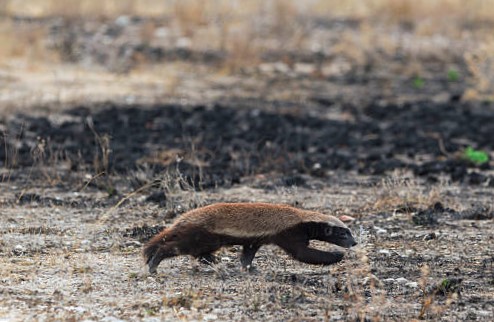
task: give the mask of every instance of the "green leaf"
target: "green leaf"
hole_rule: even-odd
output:
[[[441,287],[445,289],[449,287],[451,283],[449,279],[445,278],[445,280],[444,278],[441,284]]]
[[[447,78],[448,76],[448,81],[453,82],[455,82],[459,80],[460,76],[459,72],[455,69],[449,69],[448,71]]]
[[[423,88],[425,84],[425,80],[422,78],[418,76],[413,79],[413,86],[418,89],[419,89]]]
[[[467,147],[464,152],[464,154],[465,158],[474,163],[479,164],[483,164],[489,161],[489,157],[487,153],[483,151],[479,150],[476,150],[471,147]]]

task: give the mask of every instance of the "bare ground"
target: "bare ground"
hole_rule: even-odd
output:
[[[400,199],[405,204],[411,200],[429,203],[438,200],[459,210],[473,203],[491,203],[489,190],[478,188],[473,189],[456,185],[425,185],[415,181],[403,183],[402,178],[370,185],[368,179],[347,177],[327,185],[322,182],[313,182],[317,188],[282,188],[271,191],[252,187],[248,182],[233,188],[202,192],[188,191],[175,196],[178,200],[194,200],[204,204],[219,201],[265,201],[294,204],[334,214],[348,214],[358,218],[351,226],[360,243],[341,264],[329,267],[316,267],[295,262],[274,246],[262,248],[255,260],[256,269],[254,273],[241,272],[236,248],[221,250],[221,262],[213,267],[205,267],[186,257],[176,258],[162,263],[156,276],[148,275],[142,261],[140,242],[129,233],[136,227],[160,225],[170,220],[164,220],[163,210],[137,197],[121,208],[48,206],[34,202],[3,207],[1,220],[2,316],[8,320],[100,319],[149,320],[175,319],[198,320],[291,320],[341,320],[378,317],[382,319],[400,320],[422,317],[435,320],[489,320],[492,313],[494,284],[492,244],[493,220],[466,220],[447,212],[438,212],[436,225],[415,225],[412,218],[417,211],[395,203]],[[83,194],[44,188],[41,194],[61,200],[86,197],[95,200],[107,198],[100,192],[90,190]],[[15,201],[17,191],[10,186],[2,184],[3,200]]]

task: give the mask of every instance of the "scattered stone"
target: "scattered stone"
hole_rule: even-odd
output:
[[[126,321],[112,316],[108,316],[101,319],[101,321],[106,322],[122,322]]]
[[[389,256],[391,255],[391,252],[387,249],[382,249],[377,252],[380,254],[381,254]]]
[[[489,315],[492,319],[492,311],[483,310],[479,310],[475,312],[477,313],[477,315],[484,317],[489,317]]]
[[[209,313],[209,314],[202,315],[204,316],[202,317],[204,321],[214,321],[218,319],[218,315]]]
[[[408,280],[407,279],[403,277],[400,277],[396,279],[396,282],[399,284],[404,284],[408,283]]]
[[[124,242],[124,247],[133,247],[138,248],[142,246],[142,243],[136,240],[128,240]]]
[[[339,216],[339,218],[342,222],[347,223],[355,221],[355,218],[347,215],[343,215]]]
[[[377,226],[374,226],[374,228],[376,232],[377,235],[383,235],[387,234],[387,230]]]
[[[410,288],[416,288],[418,287],[418,283],[416,282],[409,282],[404,285]]]
[[[423,238],[423,240],[426,241],[434,239],[438,238],[437,237],[437,236],[435,232],[430,232],[432,233],[426,234]]]
[[[371,282],[376,286],[382,286],[382,282],[373,274],[369,274],[371,275],[364,277],[364,279],[362,281],[363,285],[367,285]]]
[[[12,254],[16,256],[21,256],[25,254],[27,250],[26,249],[23,245],[18,244],[18,245],[15,246],[12,251]]]

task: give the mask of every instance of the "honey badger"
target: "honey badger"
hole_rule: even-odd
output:
[[[294,258],[302,262],[311,264],[328,265],[336,263],[342,260],[344,253],[339,251],[328,252],[315,249],[309,247],[309,240],[317,240],[324,241],[348,248],[357,245],[350,231],[345,224],[335,217],[312,211],[298,209],[290,206],[264,203],[218,203],[189,211],[181,216],[169,227],[164,229],[145,245],[143,253],[150,273],[155,273],[158,265],[163,259],[180,255],[190,255],[202,261],[211,263],[215,261],[213,253],[221,247],[229,245],[242,245],[243,249],[240,260],[244,269],[250,268],[253,259],[260,246],[267,244],[274,244],[280,247]]]

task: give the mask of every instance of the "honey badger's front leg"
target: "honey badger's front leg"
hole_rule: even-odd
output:
[[[247,244],[249,245],[244,245],[243,248],[242,254],[240,259],[242,266],[243,270],[249,270],[251,269],[251,265],[256,253],[260,247],[260,245],[254,244]]]
[[[154,244],[147,247],[144,252],[146,259],[146,263],[148,266],[150,273],[155,274],[158,266],[163,259],[180,255],[180,254],[175,242],[161,242],[163,243]]]
[[[335,251],[331,252],[323,251],[311,248],[308,245],[308,240],[298,239],[299,240],[279,239],[275,242],[279,246],[294,258],[302,262],[310,264],[323,265],[330,265],[338,262],[342,260],[344,256],[344,252]]]
[[[289,253],[296,259],[302,262],[310,264],[329,265],[334,264],[342,260],[345,253],[336,251],[331,252],[323,251],[311,248],[304,245],[296,245],[296,247],[284,250]]]

